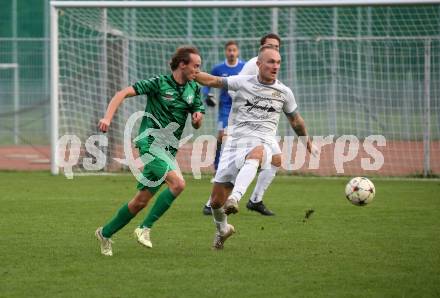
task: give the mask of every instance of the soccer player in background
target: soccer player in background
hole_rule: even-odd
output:
[[[259,71],[258,75],[238,75],[224,78],[210,75],[203,72],[197,74],[196,80],[203,85],[218,88],[223,88],[236,91],[230,116],[227,139],[223,148],[211,195],[211,204],[216,230],[213,246],[214,249],[222,249],[226,240],[236,231],[233,225],[227,223],[227,214],[238,212],[238,201],[244,194],[256,175],[259,166],[265,168],[271,163],[275,163],[272,157],[275,147],[280,147],[275,137],[279,120],[280,113],[283,111],[287,117],[291,126],[298,136],[307,136],[306,124],[297,109],[297,105],[292,90],[276,79],[280,68],[281,58],[277,48],[270,45],[264,45],[260,49],[257,61]],[[312,142],[307,138],[307,150],[312,153]]]
[[[246,63],[237,57],[239,57],[239,47],[237,42],[231,40],[226,43],[224,47],[225,51],[225,61],[214,66],[211,71],[211,74],[216,76],[225,77],[238,74]],[[218,129],[216,153],[214,163],[214,169],[217,170],[221,150],[222,142],[225,133],[225,129],[228,123],[228,119],[231,107],[232,100],[226,89],[221,89],[219,99],[217,130]],[[210,92],[210,87],[202,87],[202,93],[206,99],[207,106],[215,106],[216,102],[213,95]],[[203,214],[208,215],[212,215],[209,198],[203,208]]]
[[[191,114],[192,126],[196,129],[200,128],[203,118],[204,108],[201,98],[201,89],[194,80],[196,75],[200,70],[201,60],[199,52],[195,47],[181,47],[176,50],[170,62],[171,73],[136,82],[133,86],[127,87],[117,92],[110,102],[104,117],[98,124],[100,131],[106,132],[118,107],[126,98],[144,94],[148,97],[144,115],[140,127],[136,144],[143,159],[149,161],[145,165],[142,173],[144,177],[148,179],[147,183],[138,182],[137,186],[138,192],[129,202],[124,204],[117,212],[115,216],[103,226],[96,230],[95,235],[100,242],[102,255],[112,256],[112,242],[110,238],[118,231],[130,222],[133,217],[146,206],[161,186],[161,184],[154,186],[148,182],[156,182],[163,179],[168,186],[160,193],[150,211],[144,220],[135,230],[135,236],[140,244],[148,248],[153,247],[150,238],[150,230],[155,222],[166,212],[176,198],[185,189],[185,182],[181,174],[177,169],[174,158],[178,149],[178,141],[182,135],[188,114]],[[174,138],[169,138],[170,131],[174,134]],[[150,115],[155,115],[153,120]],[[154,121],[158,121],[160,125]]]

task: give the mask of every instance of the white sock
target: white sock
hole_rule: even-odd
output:
[[[211,197],[209,197],[207,202],[206,202],[205,206],[210,207],[211,207]]]
[[[217,209],[212,208],[212,215],[213,213],[214,222],[218,231],[222,234],[226,232],[227,228],[227,217],[224,211],[223,207],[221,207]]]
[[[242,167],[239,172],[236,178],[234,187],[232,191],[232,196],[238,200],[236,201],[240,201],[242,197],[245,193],[247,189],[252,182],[256,175],[258,168],[259,164],[259,160],[253,159],[247,159]]]
[[[253,203],[257,203],[262,201],[264,193],[273,180],[279,167],[277,167],[273,165],[271,165],[271,167],[267,169],[262,169],[259,174],[256,185],[250,199]]]

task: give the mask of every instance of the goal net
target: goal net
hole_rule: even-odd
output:
[[[221,7],[221,1],[215,2],[217,7],[197,7],[197,1],[187,3],[186,7],[163,7],[152,6],[158,2],[153,1],[136,7],[114,7],[103,1],[95,7],[72,7],[53,4],[53,18],[52,38],[58,53],[52,63],[55,85],[53,102],[54,136],[58,139],[65,135],[76,135],[81,142],[80,156],[75,171],[84,171],[82,160],[89,156],[84,144],[90,136],[98,134],[97,123],[103,116],[110,100],[116,91],[137,81],[169,72],[168,60],[179,45],[192,44],[201,51],[203,70],[210,71],[211,67],[224,59],[223,46],[229,40],[238,41],[241,59],[247,60],[257,55],[260,38],[267,33],[275,32],[282,38],[281,49],[282,64],[279,79],[293,90],[302,116],[306,121],[309,133],[321,148],[319,161],[308,156],[302,158],[292,130],[282,114],[278,132],[284,152],[284,165],[288,164],[293,173],[310,173],[320,175],[388,175],[395,176],[440,174],[440,3],[417,5],[396,5],[396,0],[387,5],[355,5],[329,6],[287,6],[288,1],[271,1],[273,7],[232,7]],[[143,111],[148,100],[144,95],[125,100],[117,112],[107,136],[108,144],[103,150],[107,157],[104,171],[125,169],[114,158],[123,158],[124,129],[128,118],[136,111]],[[182,171],[190,171],[191,144],[201,135],[217,136],[217,110],[208,107],[202,129],[196,131],[188,124],[183,136],[194,134],[177,156]],[[62,150],[54,145],[54,150]]]

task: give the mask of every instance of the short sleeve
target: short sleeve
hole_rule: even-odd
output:
[[[291,114],[296,113],[296,112],[298,108],[295,98],[291,89],[287,88],[287,94],[286,99],[283,106],[283,110],[285,114]]]
[[[238,91],[241,87],[246,81],[248,78],[253,76],[248,76],[236,75],[235,76],[231,76],[224,78],[224,79],[226,83],[226,89],[230,91]]]
[[[159,77],[155,77],[147,80],[141,80],[137,82],[133,85],[133,87],[137,95],[151,95],[155,93],[160,89],[159,86],[160,86]]]

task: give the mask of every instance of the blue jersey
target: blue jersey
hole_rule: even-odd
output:
[[[223,77],[226,77],[238,74],[244,66],[245,62],[239,59],[236,65],[231,67],[225,61],[214,66],[211,72],[212,75]],[[221,89],[220,93],[219,104],[219,120],[223,119],[228,118],[232,103],[232,99],[228,93],[227,89]],[[204,87],[202,90],[203,95],[207,95],[211,89],[208,87]]]

